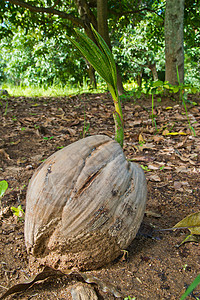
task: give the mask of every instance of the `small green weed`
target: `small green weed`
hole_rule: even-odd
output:
[[[1,203],[1,199],[6,191],[8,187],[8,184],[6,180],[2,180],[1,182],[0,180],[0,208],[2,206]]]
[[[136,297],[132,297],[128,296],[129,297],[124,298],[124,300],[136,300]]]
[[[141,168],[144,170],[150,172],[148,171],[152,171],[148,168],[148,166],[141,165]]]
[[[17,215],[18,220],[23,220],[24,218],[25,213],[20,204],[17,208],[15,207],[11,207],[11,210],[16,217]]]
[[[181,296],[180,300],[182,300],[186,299],[186,297],[190,295],[195,288],[200,284],[200,274],[199,274],[190,285],[187,289],[185,293]],[[195,299],[199,300],[199,299],[197,296]]]
[[[44,140],[50,140],[54,138],[54,136],[50,136],[52,137],[43,137]]]

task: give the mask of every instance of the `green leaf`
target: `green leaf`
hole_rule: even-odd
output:
[[[8,187],[8,185],[7,181],[3,180],[4,181],[0,181],[0,196],[1,198],[4,194]]]
[[[195,93],[193,94],[197,93],[197,88],[193,87],[191,89],[191,93]]]
[[[153,83],[153,87],[156,87],[163,86],[163,81],[159,80],[158,80],[154,82]]]
[[[177,93],[179,91],[180,87],[179,86],[175,86],[172,88],[174,93]]]
[[[115,108],[115,111],[113,115],[115,123],[115,140],[123,147],[124,132],[123,123],[123,118],[121,106],[117,88],[117,74],[115,62],[111,51],[106,43],[97,31],[96,31],[91,24],[91,28],[95,38],[97,45],[85,34],[76,29],[75,30],[77,36],[76,40],[71,38],[67,36],[67,37],[71,42],[80,52],[106,82],[109,90],[112,96]]]
[[[69,37],[68,37],[71,42],[81,53],[90,63],[99,74],[106,82],[112,86],[116,86],[117,78],[116,68],[113,56],[109,48],[101,36],[95,31],[93,27],[92,28],[93,32],[96,38],[96,40],[98,44],[98,46],[86,35],[78,30],[77,29],[75,30],[78,38],[78,41]]]
[[[184,300],[198,285],[199,283],[200,285],[200,273],[194,280],[191,284],[187,289],[185,293],[181,296],[180,300]]]
[[[168,89],[172,89],[171,88],[168,84],[164,84],[164,88]]]
[[[22,208],[20,204],[17,208],[15,207],[11,207],[11,209],[14,215],[15,215],[20,218],[20,215],[24,215],[25,214],[23,209]]]
[[[191,233],[192,234],[196,235],[200,235],[200,212],[196,212],[198,213],[194,213],[186,217],[175,225],[173,228],[175,229],[178,228],[188,228]]]

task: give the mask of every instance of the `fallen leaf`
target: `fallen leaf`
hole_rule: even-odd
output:
[[[143,134],[139,134],[139,138],[137,139],[139,139],[139,143],[144,143],[145,141],[142,135]]]
[[[161,215],[156,213],[152,211],[146,210],[145,213],[147,217],[151,217],[160,218],[161,216]]]
[[[16,145],[20,143],[21,140],[20,139],[14,142],[9,143],[12,145]]]
[[[66,129],[72,137],[73,136],[76,134],[76,130],[71,128],[66,128]]]
[[[129,120],[128,119],[127,124],[131,127],[132,127],[140,125],[142,122],[142,120],[131,121]]]
[[[165,135],[163,136],[168,135],[169,132],[166,128],[164,131],[163,129],[162,135]]]
[[[164,135],[174,135],[172,136],[179,135],[187,135],[187,133],[181,132],[169,132]]]
[[[148,164],[148,168],[151,170],[156,170],[160,169],[160,166],[158,166],[154,164]]]
[[[151,181],[153,181],[160,182],[161,180],[161,178],[157,175],[150,175],[149,177],[148,175],[148,179]]]
[[[182,186],[182,183],[177,181],[174,181],[174,188],[175,190],[179,190]]]
[[[119,298],[123,297],[122,293],[118,291],[116,287],[113,285],[109,283],[105,283],[91,274],[89,274],[81,272],[69,270],[63,272],[59,270],[47,266],[45,267],[44,267],[43,271],[34,276],[30,279],[21,283],[14,285],[5,292],[0,298],[0,300],[4,299],[10,295],[20,292],[26,291],[28,289],[36,283],[36,282],[44,280],[48,278],[54,278],[66,276],[70,278],[76,276],[78,281],[84,281],[87,283],[94,283],[104,292],[108,292],[112,293],[115,297]]]
[[[10,160],[10,157],[9,156],[4,149],[0,149],[0,156],[1,156],[6,159]]]
[[[146,156],[136,156],[127,160],[130,161],[138,161],[141,162],[139,161],[143,162],[141,161],[145,162],[149,162],[155,160],[155,158],[154,157]]]
[[[197,212],[189,215],[179,222],[173,227],[174,229],[179,228],[188,228],[191,233],[192,234],[196,235],[200,235],[200,212]]]
[[[158,143],[162,141],[164,141],[164,137],[162,136],[157,135],[153,136],[153,138],[154,142]]]

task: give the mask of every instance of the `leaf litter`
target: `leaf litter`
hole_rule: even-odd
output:
[[[159,231],[159,229],[173,228],[178,223],[185,218],[200,211],[200,180],[199,176],[200,170],[200,108],[198,96],[192,96],[192,101],[199,103],[195,106],[187,106],[191,123],[195,130],[196,136],[190,131],[185,114],[184,107],[179,103],[163,98],[160,104],[155,101],[156,127],[152,126],[151,113],[151,99],[132,100],[123,104],[123,109],[125,125],[125,138],[124,151],[128,159],[142,165],[148,182],[148,196],[147,209],[142,226],[137,236],[127,250],[126,260],[117,260],[110,265],[98,270],[90,271],[93,276],[103,282],[108,282],[118,290],[123,290],[126,294],[139,299],[171,299],[177,300],[184,290],[184,286],[190,284],[199,272],[200,264],[199,255],[198,234],[191,233],[187,238],[190,243],[185,243],[177,249],[176,245],[182,243],[186,229],[171,231]],[[85,135],[104,134],[114,138],[114,123],[112,118],[113,106],[111,98],[108,93],[103,94],[86,94],[68,97],[52,98],[44,97],[38,98],[10,97],[6,117],[2,106],[0,110],[0,121],[2,125],[0,129],[0,180],[6,180],[9,186],[2,199],[3,213],[0,217],[0,263],[2,267],[0,271],[0,293],[4,293],[5,289],[24,281],[29,276],[28,259],[25,248],[23,234],[23,221],[14,217],[10,207],[20,207],[25,211],[25,200],[27,184],[34,171],[49,155],[67,145],[83,137],[84,124],[90,124],[88,131]],[[70,289],[71,283],[60,278],[45,281],[40,285],[36,284],[25,292],[26,299],[35,295],[33,299],[53,299],[57,298],[71,299]],[[103,292],[101,289],[100,294],[104,299],[115,299],[112,291]],[[24,299],[22,295],[17,295],[14,299]],[[182,267],[186,264],[189,266],[186,270]],[[170,133],[163,136],[164,131]]]

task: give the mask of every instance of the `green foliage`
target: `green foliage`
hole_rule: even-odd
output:
[[[60,83],[64,85],[68,82],[70,84],[78,85],[79,82],[83,82],[84,74],[84,70],[86,70],[86,65],[84,61],[77,52],[72,51],[71,45],[65,37],[64,35],[59,35],[55,37],[49,37],[39,30],[36,29],[33,33],[25,34],[24,30],[20,29],[14,33],[12,37],[6,37],[0,41],[1,50],[0,59],[0,80],[5,82],[6,81],[18,85],[23,85],[27,86],[34,85],[46,85],[46,86]]]
[[[99,74],[106,82],[109,87],[111,87],[111,90],[114,90],[114,93],[117,94],[116,88],[117,80],[117,75],[116,68],[113,56],[112,55],[110,50],[105,42],[93,27],[93,30],[98,46],[89,38],[84,34],[77,30],[76,31],[79,40],[77,41],[73,39],[69,38],[70,40],[74,45],[81,53],[91,64],[94,68]]]
[[[66,34],[70,36],[74,27],[70,20],[53,14],[33,13],[28,10],[3,0],[0,3],[1,15],[0,34],[1,38],[0,45],[1,49],[0,58],[0,82],[8,82],[15,85],[37,86],[41,85],[45,86],[54,85],[78,85],[82,84],[89,79],[86,62],[80,56],[78,51],[72,51],[72,47],[66,38]],[[108,19],[111,41],[115,60],[118,64],[120,70],[124,81],[132,81],[138,79],[142,73],[143,83],[148,84],[152,79],[152,73],[149,67],[155,64],[158,74],[158,78],[164,82],[165,57],[164,56],[164,18],[165,2],[161,1],[140,1],[125,0],[118,2],[112,0],[108,2]],[[185,18],[184,22],[185,40],[184,48],[185,52],[185,85],[191,85],[200,87],[199,58],[200,54],[200,41],[198,0],[188,0],[185,4]],[[56,9],[68,15],[76,21],[75,26],[82,24],[74,1],[56,2]],[[53,7],[55,3],[51,0],[41,0],[37,2],[37,7]],[[92,13],[96,14],[96,7],[91,5],[90,9]],[[30,4],[35,5],[34,0]],[[133,12],[127,15],[127,11]],[[137,90],[138,96],[141,92]]]
[[[72,39],[68,37],[71,42],[81,53],[90,63],[99,74],[106,82],[113,99],[115,108],[115,112],[113,114],[114,119],[115,123],[115,140],[123,147],[124,132],[123,129],[123,119],[121,106],[117,88],[117,73],[114,59],[112,54],[107,44],[106,43],[96,30],[92,27],[93,34],[94,34],[97,45],[93,41],[80,31],[76,30],[76,33],[78,40]]]
[[[138,74],[142,73],[146,76],[151,77],[151,72],[148,66],[154,64],[156,64],[157,71],[163,71],[165,62],[164,57],[164,30],[163,9],[159,8],[162,4],[160,4],[157,9],[159,9],[159,15],[151,12],[146,13],[145,18],[137,24],[135,24],[134,20],[130,20],[129,24],[124,29],[118,26],[118,30],[114,32],[115,40],[113,47],[114,56],[121,70],[121,72],[126,80],[131,80],[136,78]],[[153,9],[156,5],[158,4],[154,4]]]

